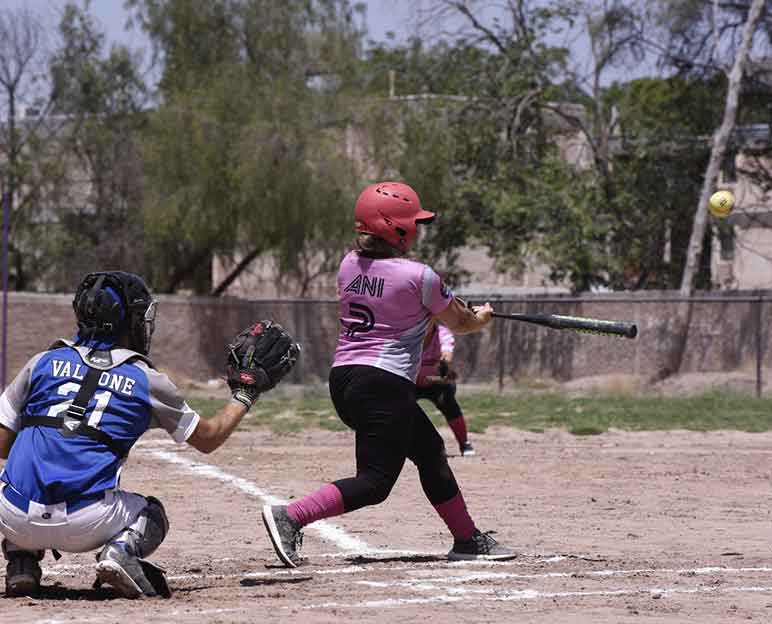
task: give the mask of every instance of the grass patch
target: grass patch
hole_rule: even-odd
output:
[[[606,431],[611,427],[631,431],[682,429],[701,431],[728,429],[747,431],[766,431],[772,429],[772,400],[734,394],[720,393],[683,397],[638,396],[612,394],[596,394],[577,397],[561,393],[529,394],[525,393],[516,395],[476,394],[460,396],[460,401],[470,421],[472,431],[483,431],[490,425],[509,425],[525,430],[536,430],[554,427],[563,427],[578,435],[592,435]]]
[[[564,428],[576,435],[595,435],[613,428],[633,431],[683,429],[702,431],[725,429],[758,432],[772,430],[772,399],[725,393],[718,393],[684,397],[635,396],[612,394],[596,394],[578,397],[560,393],[463,393],[463,387],[459,399],[471,431],[483,432],[491,425],[511,426],[523,430],[538,432],[557,427]],[[266,425],[277,433],[296,432],[311,427],[338,431],[347,429],[337,416],[328,395],[320,392],[294,396],[268,395],[257,402],[241,426],[242,430]],[[223,400],[193,399],[190,405],[205,417],[211,417],[222,404]],[[436,425],[444,425],[444,419],[429,401],[421,401],[422,406]]]
[[[569,430],[569,432],[575,435],[580,436],[584,436],[599,435],[605,431],[593,425],[573,425]]]
[[[322,393],[293,396],[277,396],[272,399],[270,394],[260,398],[253,406],[239,427],[240,430],[246,430],[261,426],[269,426],[275,433],[290,433],[313,427],[337,431],[347,429],[338,417],[328,395]],[[189,404],[205,418],[211,418],[225,403],[222,399],[199,399],[190,399]]]

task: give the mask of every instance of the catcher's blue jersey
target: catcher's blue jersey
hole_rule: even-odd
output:
[[[22,428],[25,416],[62,417],[78,391],[88,369],[83,357],[90,351],[82,347],[63,346],[37,355],[27,365],[0,399],[0,424],[18,432],[1,478],[28,499],[45,505],[75,501],[79,498],[117,487],[122,461],[103,443],[85,436],[64,437],[57,428],[34,426]],[[124,349],[112,350],[114,366],[100,370],[97,389],[87,406],[84,422],[104,432],[128,452],[142,434],[152,426],[165,428],[178,441],[186,440],[197,424],[199,416],[187,406],[166,376],[156,371],[132,352]]]

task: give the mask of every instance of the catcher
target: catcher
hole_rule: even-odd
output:
[[[429,399],[444,416],[458,443],[461,456],[471,456],[476,454],[468,437],[466,423],[461,409],[456,399],[456,374],[451,367],[455,342],[454,336],[450,329],[440,323],[432,323],[424,341],[420,367],[416,382],[416,399]]]
[[[270,389],[294,366],[300,348],[280,326],[263,320],[241,333],[230,348],[228,379],[233,397],[209,420],[204,420],[187,404],[169,378],[155,369],[148,356],[155,323],[156,303],[139,275],[117,271],[88,274],[80,284],[73,300],[78,329],[73,340],[58,340],[47,350],[33,356],[0,398],[0,458],[8,458],[0,480],[0,531],[4,536],[1,547],[6,559],[6,596],[32,595],[39,591],[44,551],[84,552],[101,548],[96,565],[97,585],[108,584],[124,597],[171,596],[163,571],[146,560],[164,540],[170,525],[160,500],[119,489],[119,474],[134,443],[150,428],[164,428],[177,443],[186,442],[203,453],[211,453],[226,441],[260,394]]]

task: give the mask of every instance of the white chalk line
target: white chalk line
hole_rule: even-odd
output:
[[[565,555],[521,552],[517,559],[501,560],[479,560],[443,561],[447,563],[458,566],[502,566],[506,565],[519,566],[538,564],[551,564],[573,559],[582,559],[582,557],[571,555]],[[436,551],[422,551],[398,549],[377,549],[372,553],[350,552],[314,553],[312,558],[330,558],[334,559],[349,558],[371,554],[376,554],[383,557],[387,562],[388,556],[399,557],[420,557],[429,558],[434,557],[446,559],[448,550]],[[416,561],[412,563],[442,563],[429,561],[423,562]],[[592,562],[597,560],[591,559],[584,559],[585,561]]]
[[[426,566],[430,568],[444,568],[448,569],[468,567],[495,567],[535,565],[555,562],[558,558],[548,558],[525,561],[506,560],[504,561],[486,560],[454,561],[418,561],[402,566],[391,566],[385,569],[391,571],[414,570],[418,567]],[[235,574],[227,574],[213,573],[206,575],[184,574],[167,578],[179,580],[202,578],[237,578],[245,575],[260,576],[304,575],[313,574],[347,574],[346,570],[355,569],[364,571],[369,569],[355,565],[345,568],[335,568],[318,570],[312,569],[308,565],[297,569],[278,570],[270,572],[258,572]],[[43,569],[46,576],[74,576],[85,570],[93,570],[96,565],[78,564],[54,564]],[[420,556],[443,556],[447,553],[429,553],[413,551],[388,551],[378,551],[378,554],[394,554]],[[314,554],[313,559],[320,557],[342,559],[356,557],[362,553],[327,553],[322,555]],[[230,558],[212,559],[208,563],[219,563],[236,560]],[[380,563],[377,559],[367,562]],[[374,570],[379,570],[385,568],[370,568]],[[384,563],[389,563],[388,559],[384,559]],[[4,575],[0,570],[0,579]],[[561,556],[560,560],[566,559]]]
[[[270,505],[285,505],[288,501],[272,495],[248,480],[226,472],[213,465],[193,460],[172,452],[161,450],[148,450],[147,453],[159,459],[176,465],[199,476],[209,477],[259,499]],[[324,521],[318,521],[307,528],[318,532],[323,539],[333,542],[341,550],[354,552],[358,554],[379,553],[379,550],[371,547],[363,541],[350,535],[340,528]]]
[[[707,566],[696,568],[648,568],[584,570],[530,574],[520,574],[505,572],[479,572],[463,575],[441,574],[441,570],[451,572],[463,562],[428,562],[431,567],[421,570],[421,563],[377,568],[355,565],[340,568],[320,569],[293,569],[226,574],[186,574],[169,576],[169,581],[210,579],[253,578],[332,577],[340,575],[361,575],[370,572],[386,574],[408,571],[414,574],[433,574],[428,578],[416,578],[399,581],[356,581],[357,584],[378,589],[402,589],[422,593],[438,593],[434,595],[361,601],[356,603],[332,602],[303,606],[304,609],[329,608],[367,609],[394,608],[414,605],[443,604],[463,601],[494,602],[533,601],[560,598],[581,598],[647,595],[658,597],[677,595],[720,593],[771,593],[772,587],[760,585],[729,587],[677,587],[655,586],[644,588],[568,591],[542,591],[531,588],[483,587],[466,588],[458,585],[484,581],[552,579],[552,578],[627,577],[643,574],[675,574],[688,576],[735,574],[767,574],[772,572],[772,566],[741,567]],[[76,565],[60,565],[62,573],[81,567]],[[90,619],[79,619],[80,623],[94,621]],[[59,621],[51,620],[48,624],[55,624]],[[219,612],[240,611],[233,609]],[[488,562],[500,564],[509,562]]]
[[[177,621],[180,617],[197,618],[208,615],[218,615],[237,612],[246,610],[242,608],[217,608],[215,609],[207,609],[201,610],[197,609],[187,612],[176,609],[162,613],[154,613],[151,619],[155,622],[164,621]],[[100,623],[105,622],[105,615],[100,616],[79,617],[64,619],[55,618],[39,619],[34,620],[35,624],[69,624],[98,622]]]
[[[572,555],[557,555],[538,553],[529,553],[521,552],[517,559],[503,560],[470,560],[449,562],[458,565],[526,565],[534,563],[555,563],[566,560],[580,558]],[[380,556],[409,557],[433,557],[446,558],[449,550],[435,551],[423,551],[399,549],[377,549],[372,553]],[[332,553],[314,553],[313,558],[348,558],[371,554],[358,552],[336,552]]]
[[[335,602],[305,606],[304,609],[323,608],[379,608],[395,606],[452,602],[467,600],[472,596],[479,600],[494,601],[507,601],[545,599],[564,597],[614,596],[656,594],[662,596],[675,594],[765,592],[772,592],[772,587],[756,586],[728,588],[708,587],[684,588],[642,588],[614,590],[544,592],[532,589],[504,590],[500,588],[481,588],[445,587],[444,595],[414,598],[393,598],[348,604]],[[419,591],[433,591],[439,588],[431,583],[454,584],[484,580],[559,578],[590,576],[625,576],[641,574],[685,574],[760,573],[772,571],[769,567],[749,568],[726,568],[719,565],[702,568],[687,569],[665,568],[661,569],[645,568],[630,570],[604,570],[523,575],[508,573],[473,574],[463,577],[445,576],[439,579],[430,579],[386,582],[358,581],[373,588],[402,587]],[[225,472],[215,466],[195,461],[165,450],[154,449],[149,445],[148,452],[158,458],[186,469],[196,474],[210,477],[273,505],[287,502],[266,492],[250,481]],[[337,557],[371,553],[413,556],[439,556],[443,553],[422,553],[411,551],[385,551],[371,548],[363,541],[348,535],[341,529],[320,521],[311,528],[346,552],[327,555]],[[182,575],[170,576],[170,581],[211,577],[220,578],[262,578],[309,575],[359,574],[366,570],[357,565],[345,568],[326,570],[289,570],[222,575]],[[414,566],[398,566],[385,569],[391,571],[410,569],[415,571]],[[558,555],[553,560],[561,560],[566,558]]]
[[[457,567],[494,567],[535,565],[549,563],[565,559],[565,557],[551,557],[544,559],[532,559],[528,561],[512,560],[499,561],[491,560],[447,561],[417,561],[404,566],[389,567],[388,570],[413,570],[421,566],[446,567],[450,569]],[[45,574],[51,576],[74,576],[84,570],[93,570],[96,565],[80,564],[53,564],[49,566],[44,566]],[[314,572],[321,574],[335,574],[350,568],[332,568],[328,570],[309,570],[310,565],[297,569],[279,570],[271,572],[250,574],[278,575],[287,574],[308,574]],[[444,551],[434,553],[403,550],[378,550],[377,555],[423,556],[427,557],[447,555]],[[333,553],[314,554],[311,558],[340,559],[355,558],[361,556],[362,552],[339,552]],[[235,561],[233,557],[208,559],[208,564]],[[199,578],[194,575],[178,575],[174,578]],[[225,576],[221,574],[213,573],[208,577]],[[377,558],[367,562],[379,563]],[[226,575],[238,578],[239,574]],[[4,577],[0,568],[0,578]],[[389,563],[388,559],[384,559],[384,563]]]
[[[228,473],[213,465],[191,459],[183,456],[176,450],[172,452],[158,448],[158,445],[180,447],[185,450],[184,445],[179,445],[172,440],[158,440],[139,441],[135,446],[144,446],[139,452],[152,455],[162,460],[182,467],[196,474],[209,477],[236,488],[271,505],[279,505],[288,504],[286,500],[273,496],[249,480]],[[372,547],[362,540],[350,535],[340,528],[324,521],[318,521],[309,526],[306,530],[315,530],[325,539],[331,541],[339,548],[339,552],[322,554],[313,556],[329,558],[345,558],[360,555],[427,556],[445,557],[448,551],[431,552],[407,550],[381,549]],[[522,553],[526,557],[543,557],[544,563],[553,563],[570,558],[563,555],[547,555],[532,553]],[[515,561],[511,565],[525,565],[521,561]],[[484,565],[490,563],[481,561],[473,563]]]
[[[498,561],[467,561],[464,562],[420,562],[397,566],[373,567],[354,565],[339,568],[315,569],[304,566],[294,569],[232,573],[193,573],[169,575],[168,580],[187,580],[249,578],[277,578],[297,576],[327,576],[361,574],[370,571],[381,574],[409,571],[415,574],[431,574],[436,576],[394,581],[376,581],[360,580],[358,584],[381,588],[394,587],[409,587],[413,584],[426,584],[437,583],[445,585],[472,582],[504,580],[529,580],[558,578],[617,577],[633,576],[642,574],[657,575],[671,574],[687,576],[757,574],[772,573],[772,566],[742,567],[708,566],[697,568],[647,568],[592,570],[582,570],[526,574],[505,572],[481,572],[463,575],[448,574],[436,577],[438,571],[451,571],[472,564],[485,563],[492,566],[503,566],[512,562]],[[92,570],[93,566],[77,564],[66,565],[60,564],[45,570],[46,576],[70,576],[81,570]]]
[[[634,576],[642,574],[655,575],[671,574],[678,575],[697,576],[723,574],[756,574],[772,572],[772,567],[755,567],[733,568],[714,566],[699,568],[650,568],[584,571],[556,572],[525,574],[502,572],[489,572],[460,575],[445,575],[433,578],[426,577],[396,581],[356,581],[357,584],[383,588],[392,587],[410,587],[412,583],[425,585],[435,583],[443,585],[485,581],[546,579],[557,578],[574,578],[579,579],[591,577],[600,578]],[[423,570],[414,573],[436,574],[436,570]],[[406,567],[404,569],[415,569]]]
[[[477,589],[452,588],[444,594],[433,596],[410,598],[390,598],[378,600],[363,601],[355,603],[329,602],[302,606],[307,610],[338,608],[361,609],[375,609],[399,607],[403,606],[459,602],[463,601],[494,602],[522,601],[561,598],[583,598],[646,595],[661,597],[682,594],[739,593],[772,593],[772,587],[760,586],[740,586],[727,588],[711,587],[679,588],[645,588],[610,590],[572,591],[550,592],[528,589],[505,591],[497,588]]]

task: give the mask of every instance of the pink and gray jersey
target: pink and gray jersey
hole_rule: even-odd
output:
[[[442,353],[453,353],[455,342],[455,338],[452,332],[448,328],[438,323],[433,330],[428,342],[424,344],[417,384],[421,386],[424,378],[438,375],[438,366],[440,362]]]
[[[356,364],[374,366],[415,382],[420,365],[423,341],[430,319],[445,310],[453,298],[453,294],[431,268],[421,263],[403,258],[375,259],[364,257],[353,251],[345,256],[340,267],[337,280],[341,326],[333,367]]]
[[[445,326],[438,323],[436,334],[439,340],[441,353],[453,353],[455,345],[455,335]]]

